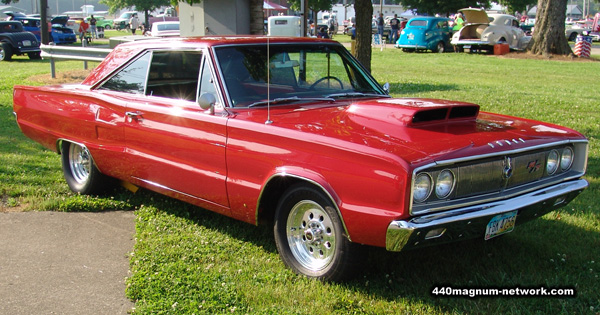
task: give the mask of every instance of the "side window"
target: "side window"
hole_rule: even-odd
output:
[[[200,96],[205,93],[208,93],[213,94],[214,97],[218,100],[216,89],[214,84],[214,80],[211,73],[210,68],[208,64],[208,60],[205,59],[203,63],[200,81],[200,92],[198,95]]]
[[[147,88],[145,93],[147,95],[192,101],[196,101],[196,93],[198,86],[198,80],[202,55],[201,51],[155,51],[152,56],[152,60],[149,71]]]
[[[150,58],[150,53],[146,53],[120,71],[111,78],[98,89],[102,90],[107,90],[137,94],[143,94],[148,70],[148,66]]]

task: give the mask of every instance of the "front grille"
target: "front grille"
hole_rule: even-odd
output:
[[[434,182],[431,192],[426,199],[421,202],[412,201],[411,210],[412,215],[430,213],[510,197],[566,180],[582,176],[585,172],[587,156],[587,142],[576,143],[534,148],[530,150],[511,151],[496,155],[453,161],[442,161],[416,170],[412,177],[422,173],[428,173]],[[570,169],[564,170],[559,169],[556,173],[548,174],[546,170],[547,158],[551,151],[561,152],[566,147],[572,148],[575,152],[576,162]],[[435,194],[435,182],[438,175],[445,170],[450,170],[455,176],[455,188],[447,197],[441,198]]]

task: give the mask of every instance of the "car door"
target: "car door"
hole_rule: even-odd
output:
[[[208,209],[224,213],[228,212],[228,201],[225,186],[226,174],[225,155],[227,114],[217,113],[213,115],[205,113],[196,102],[198,93],[204,90],[214,90],[214,86],[199,88],[199,82],[203,81],[205,85],[213,85],[212,80],[198,80],[203,76],[212,77],[209,63],[205,61],[207,55],[197,50],[166,50],[151,52],[150,61],[144,93],[127,104],[126,121],[124,131],[131,160],[131,175],[135,181],[140,181],[165,193],[174,193],[195,199]]]

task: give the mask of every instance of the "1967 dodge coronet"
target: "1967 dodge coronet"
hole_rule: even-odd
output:
[[[84,194],[98,193],[114,178],[180,199],[207,209],[253,224],[273,224],[276,245],[285,264],[297,273],[325,280],[338,280],[350,275],[357,262],[360,244],[383,247],[392,252],[470,238],[489,239],[511,231],[518,225],[569,203],[589,185],[582,177],[586,171],[588,143],[582,134],[564,127],[480,111],[478,105],[456,101],[389,97],[386,90],[339,43],[323,39],[248,37],[213,37],[153,40],[119,45],[81,84],[38,87],[14,86],[14,111],[21,130],[27,136],[61,155],[65,179],[73,191]]]

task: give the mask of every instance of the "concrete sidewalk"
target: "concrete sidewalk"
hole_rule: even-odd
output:
[[[8,213],[0,213],[0,314],[125,314],[133,308],[133,303],[125,297],[125,279],[128,275],[129,265],[128,253],[133,252],[135,216],[133,212],[125,211],[112,211],[99,213],[24,212]]]

